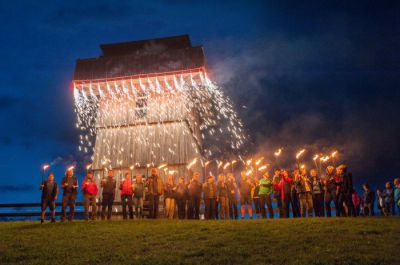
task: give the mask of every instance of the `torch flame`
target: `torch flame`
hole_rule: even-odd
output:
[[[130,168],[130,170],[133,170],[134,169],[134,165],[131,165]]]
[[[210,163],[212,162],[210,161],[206,161],[205,163],[205,167],[206,166]]]
[[[264,158],[263,157],[259,159],[255,162],[255,166],[256,164],[258,166]]]
[[[230,164],[230,162],[228,162],[224,165],[223,169],[226,169]]]
[[[252,159],[248,159],[246,162],[247,165],[250,165],[252,161]]]
[[[249,176],[252,172],[252,170],[248,170],[246,173],[246,176]]]
[[[220,160],[217,164],[217,167],[218,169],[222,166],[223,162],[221,161]]]
[[[237,160],[232,160],[231,162],[232,166],[237,163]]]
[[[189,169],[194,165],[196,164],[197,160],[197,158],[195,158],[188,164],[187,169]]]
[[[161,169],[167,166],[167,164],[163,164],[158,167],[160,169]]]
[[[267,168],[268,165],[267,164],[262,166],[261,166],[257,169],[260,171],[261,171]]]
[[[296,159],[299,159],[302,154],[307,150],[303,149],[299,151],[296,155]]]
[[[71,166],[67,168],[67,171],[73,170],[75,167],[76,166]]]
[[[46,164],[44,165],[42,166],[44,167],[42,167],[44,171],[48,169],[50,166],[51,165]]]
[[[278,157],[278,155],[279,157],[282,151],[282,148],[281,148],[279,149],[275,152],[274,151],[274,155]]]
[[[87,171],[88,170],[92,167],[92,164],[88,164],[86,167]]]
[[[315,161],[318,159],[319,155],[317,153],[313,158],[314,162]]]
[[[338,151],[333,151],[335,152],[332,152],[331,156],[332,158],[336,156],[337,152]]]

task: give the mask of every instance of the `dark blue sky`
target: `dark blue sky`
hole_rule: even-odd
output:
[[[275,148],[282,146],[293,156],[290,146],[306,147],[315,151],[329,151],[334,147],[340,150],[342,159],[348,164],[358,185],[367,180],[377,185],[398,176],[400,141],[399,133],[400,93],[400,9],[398,4],[390,3],[380,4],[376,1],[337,1],[333,4],[326,1],[305,2],[293,1],[231,1],[177,1],[170,1],[54,1],[44,4],[34,1],[1,1],[0,6],[0,31],[2,36],[0,44],[0,122],[2,126],[0,132],[0,202],[37,200],[39,194],[36,188],[40,180],[40,165],[59,157],[63,158],[54,169],[58,181],[66,165],[76,159],[78,134],[74,127],[75,119],[70,84],[76,59],[99,56],[99,44],[184,34],[189,34],[194,45],[203,44],[212,78],[222,84],[237,105],[237,109],[257,146],[256,151],[270,156]]]

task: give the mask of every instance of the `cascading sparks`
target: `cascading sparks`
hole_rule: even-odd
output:
[[[191,144],[196,153],[201,152],[201,156],[207,159],[226,156],[240,153],[247,140],[242,123],[234,109],[232,102],[224,93],[221,87],[209,80],[204,72],[197,73],[171,74],[123,79],[85,82],[74,82],[74,92],[75,110],[77,114],[77,120],[76,127],[81,129],[79,150],[89,154],[93,152],[92,160],[98,155],[95,151],[95,142],[100,140],[97,136],[103,129],[107,129],[106,137],[101,136],[101,144],[105,151],[101,153],[101,157],[96,157],[103,165],[115,160],[113,164],[122,165],[132,159],[129,163],[145,163],[134,157],[134,150],[129,150],[122,144],[116,144],[109,139],[113,139],[112,134],[124,134],[125,139],[134,139],[139,142],[141,148],[147,148],[151,161],[168,162],[169,158],[156,150],[162,148],[161,143],[168,144],[167,149],[170,157],[176,156],[183,148],[174,141],[167,141],[166,138],[185,137],[189,132],[195,141]],[[153,126],[157,126],[164,133],[155,135],[154,131],[148,129]],[[141,127],[134,132],[125,129],[132,126]],[[181,130],[182,136],[176,133]],[[154,140],[159,137],[160,141]]]

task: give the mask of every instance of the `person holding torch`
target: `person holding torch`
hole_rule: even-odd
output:
[[[92,207],[91,212],[91,220],[95,221],[96,217],[97,207],[96,198],[98,191],[97,183],[93,179],[93,173],[92,171],[88,171],[85,179],[83,180],[82,185],[82,190],[84,197],[84,204],[85,220],[88,221],[89,219],[89,209],[90,205]]]
[[[54,175],[51,171],[48,176],[47,180],[42,182],[41,186],[40,184],[40,189],[42,190],[41,203],[41,224],[43,224],[45,219],[45,212],[48,205],[52,215],[51,220],[52,223],[56,222],[55,221],[55,201],[58,195],[58,188],[57,184],[54,180]]]
[[[72,166],[68,168],[66,172],[66,176],[62,179],[61,184],[61,188],[63,189],[62,208],[62,215],[61,222],[64,222],[66,219],[66,207],[69,206],[69,214],[68,221],[72,221],[74,215],[74,211],[76,200],[78,186],[78,182],[77,178],[73,175],[73,171],[74,167],[73,168]]]

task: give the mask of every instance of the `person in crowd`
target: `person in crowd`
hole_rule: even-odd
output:
[[[260,180],[259,183],[259,192],[258,192],[260,200],[260,204],[261,212],[263,218],[267,218],[266,210],[268,209],[269,217],[270,219],[274,218],[271,195],[272,195],[273,190],[273,186],[272,181],[270,175],[266,172]]]
[[[370,187],[368,183],[364,183],[366,184],[363,184],[363,188],[364,192],[362,200],[363,210],[363,215],[366,216],[373,216],[374,214],[374,194]]]
[[[145,195],[145,185],[144,183],[141,175],[138,175],[137,174],[135,183],[133,183],[133,202],[135,206],[135,210],[136,218],[139,219],[143,217],[143,203]]]
[[[180,177],[178,180],[178,184],[175,189],[175,198],[178,210],[178,218],[181,219],[185,219],[186,203],[188,195],[188,187],[189,186],[185,185],[185,181],[184,177]]]
[[[237,196],[237,184],[233,173],[228,173],[228,180],[227,184],[229,193],[228,192],[229,210],[230,219],[238,219],[238,208],[237,203],[238,205]]]
[[[102,179],[101,183],[102,193],[102,206],[101,219],[105,221],[106,212],[106,208],[107,210],[107,219],[110,220],[111,218],[112,213],[112,209],[114,201],[116,188],[116,181],[114,178],[113,170],[109,170],[108,173],[107,177]]]
[[[94,175],[92,171],[88,171],[86,177],[82,183],[82,190],[84,197],[84,204],[85,220],[88,221],[89,219],[89,211],[91,207],[91,213],[90,211],[91,219],[93,222],[96,218],[97,210],[97,203],[96,198],[98,191],[97,182],[93,179]]]
[[[356,217],[359,216],[360,213],[360,209],[361,199],[359,195],[355,189],[353,189],[352,194],[352,200],[355,210],[355,215]]]
[[[221,219],[225,219],[225,220],[229,219],[229,205],[228,192],[229,194],[228,188],[224,174],[220,174],[218,177],[217,188],[217,201],[220,207],[219,218]]]
[[[43,224],[45,220],[46,207],[47,208],[48,206],[51,212],[51,222],[54,223],[55,221],[55,200],[57,199],[58,193],[58,188],[57,184],[54,180],[54,172],[53,174],[52,172],[48,174],[48,178],[40,185],[40,189],[42,190],[41,199],[41,224]]]
[[[308,217],[312,217],[313,213],[312,191],[312,186],[311,179],[307,176],[305,167],[302,167],[300,171],[300,175],[299,175],[297,180],[295,180],[295,184],[298,188],[299,197],[300,203],[300,209],[301,215],[302,217],[306,217],[308,211]]]
[[[398,214],[400,217],[400,180],[399,178],[395,178],[397,179],[394,179],[394,203],[397,208]]]
[[[291,187],[293,184],[293,179],[291,178],[288,170],[283,170],[281,175],[282,175],[281,179],[278,185],[278,187],[280,190],[282,203],[283,213],[283,217],[285,218],[289,218],[290,216],[290,207],[291,205],[293,209],[293,204],[291,198]]]
[[[127,209],[125,208],[128,208],[129,214],[129,218],[133,220],[133,205],[132,196],[133,192],[132,187],[133,186],[132,181],[131,174],[129,173],[125,173],[123,181],[121,182],[119,186],[121,196],[121,200],[123,219],[126,220],[127,218]]]
[[[382,197],[384,202],[385,216],[390,216],[394,215],[393,209],[394,207],[394,191],[392,187],[390,182],[387,182],[385,186],[385,188],[381,194],[381,198]]]
[[[248,214],[250,219],[253,217],[252,208],[251,193],[252,185],[249,179],[248,179],[245,171],[242,171],[241,174],[242,179],[239,186],[239,192],[241,208],[241,218],[244,219],[246,211],[246,205],[247,207]]]
[[[314,212],[316,217],[324,217],[324,193],[322,183],[320,178],[317,174],[317,173],[316,169],[311,169],[310,171],[310,175],[312,183],[312,195]]]
[[[341,216],[345,216],[345,210],[344,206],[345,202],[345,196],[343,190],[343,177],[341,173],[340,175],[340,171],[339,168],[336,168],[335,171],[335,179],[336,191],[337,203],[336,212],[336,216],[340,217]]]
[[[215,184],[215,181],[214,176],[209,176],[203,186],[203,192],[205,208],[205,219],[209,220],[213,220],[216,219],[216,206],[217,188]]]
[[[342,187],[341,192],[343,197],[343,201],[345,206],[347,216],[351,216],[355,217],[355,211],[354,206],[352,200],[353,182],[352,178],[352,174],[347,172],[347,166],[343,164],[338,167],[338,173],[341,178],[342,182]]]
[[[202,185],[200,181],[200,173],[196,172],[195,171],[188,185],[187,186],[189,203],[188,204],[188,219],[200,219],[200,209],[201,201],[202,189]]]
[[[74,216],[74,212],[76,200],[78,186],[78,182],[77,178],[73,175],[73,168],[69,168],[66,172],[66,176],[62,179],[61,184],[61,188],[63,189],[62,208],[62,213],[61,222],[64,222],[66,219],[66,207],[69,206],[69,212],[68,221],[72,221]]]
[[[300,217],[300,208],[299,197],[298,195],[296,186],[295,186],[293,181],[293,185],[291,185],[291,191],[292,209],[292,213],[294,218]],[[299,177],[300,173],[298,169],[295,169],[293,172],[293,180],[295,180],[296,178],[299,179]]]
[[[327,217],[331,217],[332,216],[331,209],[331,203],[333,202],[335,206],[336,216],[339,216],[339,212],[337,191],[337,184],[335,176],[335,168],[332,166],[328,166],[326,169],[326,174],[323,180],[324,194],[324,199],[326,215]]]
[[[173,175],[168,175],[167,177],[167,181],[164,188],[165,213],[165,217],[171,219],[175,218],[174,217],[175,209],[175,188],[174,179]]]
[[[152,168],[151,171],[151,175],[147,180],[147,186],[149,202],[149,218],[151,218],[155,219],[158,217],[159,207],[159,202],[160,198],[163,194],[164,190],[164,186],[163,182],[161,178],[158,174],[158,172],[157,168]]]
[[[251,194],[254,206],[254,208],[256,219],[260,218],[262,217],[261,212],[261,202],[259,193],[260,187],[260,180],[256,178],[252,189]]]
[[[376,193],[377,199],[377,207],[380,212],[381,215],[384,216],[386,212],[385,207],[384,199],[383,198],[381,189],[377,189]]]
[[[279,218],[282,218],[283,216],[283,211],[281,191],[279,187],[277,186],[279,183],[281,179],[281,169],[277,168],[274,171],[274,175],[272,180],[273,186],[273,196],[276,201],[277,206],[279,213]]]

